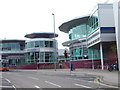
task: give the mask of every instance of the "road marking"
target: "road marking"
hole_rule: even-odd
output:
[[[41,88],[39,86],[35,85],[36,88]]]
[[[44,81],[47,83],[58,87],[63,87],[61,86],[48,81]]]
[[[44,90],[42,88],[36,85],[34,86],[40,90]]]
[[[16,88],[13,84],[12,87],[16,90]]]
[[[74,85],[86,88],[92,88],[84,85],[77,84],[74,84]]]
[[[10,83],[12,82],[6,78],[5,80],[6,80]]]
[[[9,88],[13,86],[0,86],[0,87],[4,87]]]
[[[35,80],[40,80],[38,78],[32,77],[27,77]]]
[[[112,88],[120,88],[120,87],[109,85],[101,83],[97,81],[92,82],[100,85],[105,86]]]
[[[13,84],[12,86],[1,86],[4,87],[12,87],[16,90],[16,88]],[[10,83],[12,82],[8,79],[6,77],[5,80],[6,80]]]

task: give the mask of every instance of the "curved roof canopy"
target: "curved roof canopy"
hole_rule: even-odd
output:
[[[36,33],[26,34],[25,37],[28,38],[32,38],[30,39],[35,38],[54,38],[54,33],[42,32],[40,33]],[[55,37],[58,37],[58,34],[55,34]]]
[[[71,44],[78,42],[79,41],[73,40],[69,40],[71,41],[67,41],[61,44],[64,46],[65,46],[69,47]]]
[[[90,16],[83,16],[85,17],[80,17],[69,21],[64,23],[59,27],[60,31],[67,33],[68,33],[70,29],[81,24],[82,24],[86,23],[89,17]]]
[[[63,46],[68,46],[68,47],[73,44],[78,43],[82,43],[86,41],[86,37],[82,37],[84,38],[79,38],[74,40],[70,40],[62,43]]]

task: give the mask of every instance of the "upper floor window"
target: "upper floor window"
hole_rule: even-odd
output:
[[[23,50],[24,49],[24,45],[23,45],[19,43],[0,43],[0,50],[3,51],[10,51]]]
[[[87,25],[85,24],[81,24],[81,25],[74,27],[71,29],[70,28],[69,35],[69,39],[72,40],[83,37],[85,37],[87,32]]]
[[[26,44],[26,48],[30,48],[39,47],[56,47],[53,41],[30,41],[32,42],[27,42]],[[55,43],[57,43],[56,41]]]
[[[96,10],[90,17],[88,20],[87,30],[89,31],[87,31],[89,35],[91,33],[95,30],[96,30],[97,27],[98,29],[98,10]]]

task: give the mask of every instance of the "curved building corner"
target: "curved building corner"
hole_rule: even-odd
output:
[[[35,62],[40,63],[50,63],[57,62],[57,61],[58,45],[56,40],[55,39],[57,36],[58,38],[58,35],[53,33],[49,33],[45,32],[47,33],[33,33],[25,35],[26,38],[30,38],[27,40],[26,39],[25,52],[26,62],[29,63],[37,63]]]
[[[92,13],[90,13],[90,16],[85,16],[78,18],[74,19],[64,23],[59,27],[60,31],[64,32],[69,34],[69,39],[71,40],[62,43],[63,46],[68,46],[70,50],[70,60],[76,62],[76,61],[85,62],[83,65],[84,68],[89,65],[90,67],[94,69],[97,68],[106,69],[108,65],[115,64],[117,63],[118,59],[116,52],[116,39],[115,28],[114,19],[113,8],[113,4],[99,4],[98,3],[97,8],[94,9]],[[109,17],[108,15],[109,13]]]

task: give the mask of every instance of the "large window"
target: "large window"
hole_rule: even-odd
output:
[[[87,25],[86,24],[82,24],[80,25],[75,27],[71,29],[70,28],[69,35],[69,39],[73,40],[78,38],[85,37],[87,34],[86,35],[87,31]]]
[[[98,28],[98,10],[96,10],[90,17],[88,20],[88,25],[87,26],[88,30],[88,34],[92,33],[92,32]]]
[[[90,48],[89,47],[88,54],[89,59],[100,59],[100,51],[98,47],[98,49],[94,49]]]
[[[12,51],[23,50],[24,49],[24,45],[23,45],[19,43],[0,43],[0,51]]]
[[[82,24],[74,27],[70,29],[69,34],[69,39],[72,40],[83,37],[85,37],[85,36],[90,34],[98,28],[98,10],[96,10],[89,18],[87,22],[85,23],[87,24]]]
[[[88,48],[88,49],[85,47],[81,47],[83,48],[73,48],[75,49],[71,48],[70,50],[71,60],[77,60],[90,59],[88,60],[95,59],[100,59],[100,52],[99,48],[94,49],[92,48]]]
[[[30,48],[39,47],[52,47],[56,48],[57,47],[57,43],[56,40],[54,44],[54,41],[30,41],[32,42],[27,42],[26,44],[26,48]]]
[[[83,48],[73,48],[75,49],[70,49],[70,53],[72,60],[78,60],[83,59],[84,55],[83,57]]]
[[[26,55],[26,62],[31,62],[29,63],[36,62],[55,62],[57,60],[56,55],[54,52],[30,52],[26,53],[25,57]]]

